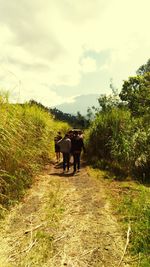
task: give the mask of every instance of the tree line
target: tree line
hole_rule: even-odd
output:
[[[29,103],[31,105],[35,105],[41,108],[50,114],[52,114],[54,119],[60,121],[66,122],[67,123],[71,126],[76,128],[80,128],[82,129],[87,128],[87,127],[89,124],[89,119],[84,116],[78,111],[76,115],[75,115],[68,113],[63,112],[56,108],[52,108],[46,107],[40,103],[34,100],[30,100]]]

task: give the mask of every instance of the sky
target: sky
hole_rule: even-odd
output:
[[[11,102],[24,102],[33,99],[48,107],[61,104],[65,102],[69,103],[74,101],[74,97],[85,94],[110,94],[110,79],[112,79],[114,84],[120,92],[122,83],[130,76],[135,75],[137,69],[150,58],[150,36],[149,32],[150,18],[149,14],[150,6],[150,0],[43,0],[0,0],[0,90],[9,90]]]

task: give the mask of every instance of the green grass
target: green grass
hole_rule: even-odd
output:
[[[131,259],[132,263],[132,256],[134,260],[131,266],[150,267],[150,188],[133,181],[128,177],[128,180],[123,181],[119,181],[116,176],[117,175],[113,176],[108,172],[97,169],[89,168],[90,174],[101,180],[104,184],[108,199],[109,199],[112,204],[113,209],[114,213],[117,217],[126,239],[126,233],[128,229],[129,223],[131,227],[130,241],[127,249],[127,253]]]
[[[122,188],[121,202],[118,207],[118,211],[119,213],[122,217],[122,221],[126,227],[129,222],[131,223],[131,230],[130,249],[131,255],[137,256],[139,257],[140,255],[140,259],[139,266],[143,267],[148,266],[146,267],[150,266],[150,211],[150,197],[149,199],[150,192],[149,188],[140,185],[136,185],[136,188],[132,186],[131,188],[130,186],[127,193],[125,193]]]
[[[53,159],[54,155],[54,137],[59,129],[63,134],[69,128],[69,124],[55,121],[51,115],[37,106],[27,104],[23,105],[15,104],[9,104],[7,94],[0,93],[0,108],[1,112],[0,121],[0,214],[2,217],[5,208],[24,195],[24,190],[31,185],[33,177],[43,166],[46,163]]]
[[[128,175],[131,175],[140,181],[147,182],[149,181],[150,165],[150,131],[149,124],[145,121],[145,117],[137,118],[132,117],[129,111],[126,110],[113,108],[113,109],[107,112],[99,112],[90,126],[85,135],[85,139],[86,147],[88,152],[87,159],[98,168],[106,168],[110,170],[114,169],[116,172],[125,173]]]

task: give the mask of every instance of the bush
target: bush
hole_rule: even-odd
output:
[[[86,137],[86,142],[88,151],[90,155],[91,156],[95,156],[98,158],[102,158],[108,160],[113,160],[116,156],[115,152],[117,148],[121,148],[122,143],[124,146],[124,150],[128,149],[125,142],[122,140],[121,136],[124,132],[124,135],[129,136],[129,133],[131,129],[130,117],[130,113],[126,111],[119,109],[114,109],[110,111],[105,113],[99,113],[96,118],[91,127],[87,132]],[[117,155],[119,160],[119,157],[122,152],[117,151],[119,152]]]
[[[88,153],[88,157],[93,164],[93,161],[96,166],[98,162],[103,162],[103,165],[116,166],[120,166],[124,172],[129,173],[134,175],[140,179],[145,180],[149,179],[150,161],[150,129],[146,118],[146,124],[145,122],[145,118],[132,118],[129,111],[117,108],[115,108],[105,113],[101,112],[99,113],[90,128],[86,134],[86,144]]]

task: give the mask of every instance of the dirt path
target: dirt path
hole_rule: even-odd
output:
[[[112,214],[109,202],[102,182],[89,175],[85,166],[78,175],[72,176],[71,173],[64,175],[61,174],[61,169],[52,166],[47,168],[44,173],[37,178],[35,183],[29,191],[23,202],[15,206],[7,217],[5,221],[1,223],[0,247],[0,267],[10,267],[14,266],[23,267],[31,266],[58,267],[64,266],[71,267],[117,267],[121,258],[125,244],[121,235],[116,219]],[[120,266],[130,266],[122,262]]]

